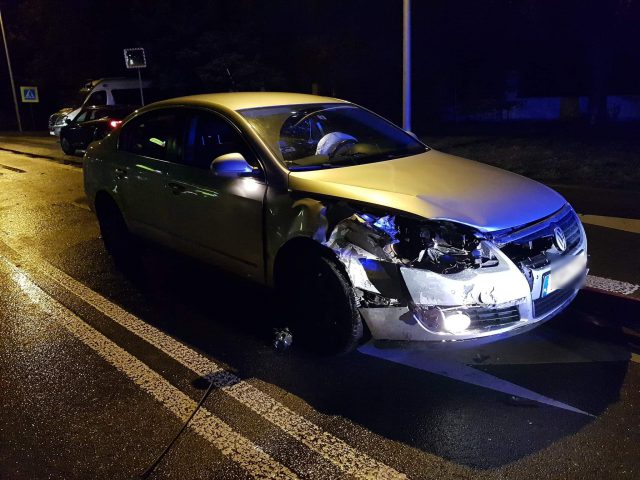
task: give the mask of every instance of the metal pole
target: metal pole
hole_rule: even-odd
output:
[[[411,0],[403,0],[403,105],[402,128],[411,132],[411,21],[410,16],[411,4]]]
[[[144,106],[145,105],[144,100],[142,83],[141,76],[141,69],[139,68],[137,68],[139,80],[139,87],[140,91],[141,101],[142,106]]]
[[[2,32],[3,41],[4,45],[9,73],[10,80],[14,103],[19,132],[22,132],[22,127],[19,110],[18,103],[14,81],[10,59],[7,41],[1,11],[0,12],[0,28]]]

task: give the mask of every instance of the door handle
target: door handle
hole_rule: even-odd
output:
[[[185,186],[179,184],[177,183],[171,182],[166,184],[167,187],[171,189],[173,194],[177,195],[184,192],[186,190]]]
[[[119,179],[123,179],[127,177],[127,170],[122,168],[115,168],[114,170],[116,178]]]

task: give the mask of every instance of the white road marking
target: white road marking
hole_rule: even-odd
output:
[[[224,369],[216,363],[141,320],[42,259],[15,252],[25,260],[23,264],[47,275],[62,287],[75,295],[125,328],[165,353],[199,376],[205,376],[213,380],[216,387],[267,420],[323,457],[345,473],[359,479],[405,479],[405,475],[356,449],[285,406],[269,395]]]
[[[196,406],[195,402],[138,359],[100,333],[46,293],[32,281],[24,271],[3,257],[3,259],[12,272],[12,277],[29,299],[63,326],[72,334],[145,391],[152,396],[182,421],[186,421],[190,414]],[[294,479],[299,477],[285,466],[278,462],[249,440],[233,430],[230,426],[202,406],[189,424],[190,428],[210,443],[222,453],[245,469],[252,477],[260,479]]]
[[[640,234],[640,219],[632,219],[628,218],[604,216],[587,214],[580,214],[581,223],[588,224],[635,233]]]
[[[572,406],[537,393],[459,362],[441,359],[438,352],[432,353],[408,349],[378,349],[370,342],[357,349],[362,353],[389,361],[443,376],[470,384],[479,386],[522,398],[592,417],[593,415]]]
[[[593,275],[588,275],[586,281],[585,286],[596,289],[618,294],[626,295],[630,295],[637,291],[640,286],[635,284],[601,277]]]

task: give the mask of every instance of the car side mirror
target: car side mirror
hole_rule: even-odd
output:
[[[212,162],[210,168],[211,172],[216,176],[228,177],[249,176],[255,175],[259,170],[253,167],[249,164],[241,153],[235,152],[222,155],[215,158]]]
[[[64,123],[68,125],[69,124],[71,123],[71,119],[68,117],[67,116],[64,120]]]

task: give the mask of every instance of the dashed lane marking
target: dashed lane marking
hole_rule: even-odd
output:
[[[24,271],[3,257],[3,259],[12,272],[12,278],[30,300],[50,315],[73,335],[131,380],[143,390],[152,396],[182,421],[186,421],[196,406],[196,402],[168,382],[161,376],[135,357],[100,333],[46,293],[32,281]],[[189,424],[190,428],[210,443],[222,453],[245,469],[254,479],[297,479],[296,474],[278,462],[249,440],[236,432],[227,424],[202,406]]]
[[[341,439],[325,431],[319,426],[288,408],[269,395],[224,369],[220,365],[189,348],[115,304],[42,259],[31,255],[20,254],[12,248],[16,255],[24,259],[23,266],[28,266],[46,275],[59,285],[131,332],[165,353],[184,366],[198,375],[211,379],[216,387],[276,426],[311,450],[316,452],[346,474],[358,479],[405,479],[406,475],[352,447]]]

